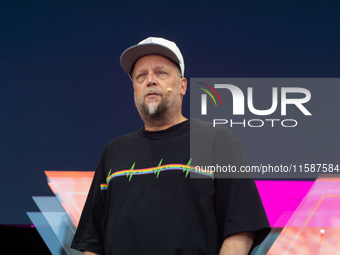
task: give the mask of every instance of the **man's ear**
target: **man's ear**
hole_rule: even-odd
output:
[[[180,83],[179,81],[180,89],[180,93],[183,97],[186,93],[187,87],[187,79],[185,78],[180,78]]]

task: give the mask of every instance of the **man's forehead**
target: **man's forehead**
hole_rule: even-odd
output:
[[[151,55],[147,55],[143,56],[136,61],[135,64],[135,65],[139,63],[153,63],[160,62],[165,64],[169,63],[173,63],[174,65],[174,62],[169,59],[168,58],[158,54],[149,54]]]
[[[176,64],[174,62],[167,58],[161,55],[157,55],[153,54],[154,55],[146,55],[140,58],[136,61],[134,65],[134,69],[143,69],[151,66],[154,67],[172,67],[176,68]]]

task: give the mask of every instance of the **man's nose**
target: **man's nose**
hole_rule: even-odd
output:
[[[150,72],[147,77],[147,82],[148,86],[156,85],[157,84],[155,75],[154,74]]]

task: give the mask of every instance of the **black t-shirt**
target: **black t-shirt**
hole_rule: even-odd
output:
[[[183,122],[165,130],[152,132],[141,129],[133,133],[114,139],[104,149],[100,158],[89,194],[71,247],[80,250],[86,250],[105,255],[118,254],[165,254],[218,254],[219,250],[224,238],[234,233],[245,231],[257,231],[255,239],[256,244],[262,241],[269,232],[269,225],[253,179],[219,179],[208,173],[197,173],[191,164],[190,151],[190,124],[192,129],[193,125],[204,132],[209,128],[203,122],[195,120]],[[231,155],[231,161],[238,161],[237,164],[245,165],[246,161],[239,142],[229,129],[218,130],[218,135],[224,134],[223,143],[226,148],[227,157],[222,157],[219,152],[216,157],[221,158],[224,164]],[[196,174],[206,178],[193,178]],[[211,137],[216,129],[208,132]],[[206,148],[208,152],[214,150]]]

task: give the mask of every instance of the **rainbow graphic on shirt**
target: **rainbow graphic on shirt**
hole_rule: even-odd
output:
[[[100,189],[102,190],[106,190],[109,186],[109,182],[114,178],[123,177],[127,177],[131,182],[132,176],[136,176],[150,174],[154,174],[158,179],[160,172],[169,171],[182,171],[185,178],[187,178],[188,174],[191,172],[202,175],[208,177],[214,178],[214,175],[212,171],[203,169],[203,170],[190,166],[191,160],[191,158],[189,161],[187,165],[181,164],[173,164],[161,165],[163,158],[159,163],[157,167],[154,167],[142,169],[134,169],[134,167],[136,163],[134,163],[130,169],[126,170],[122,170],[115,172],[111,174],[111,168],[108,175],[106,179],[106,183],[104,184],[100,184]]]

